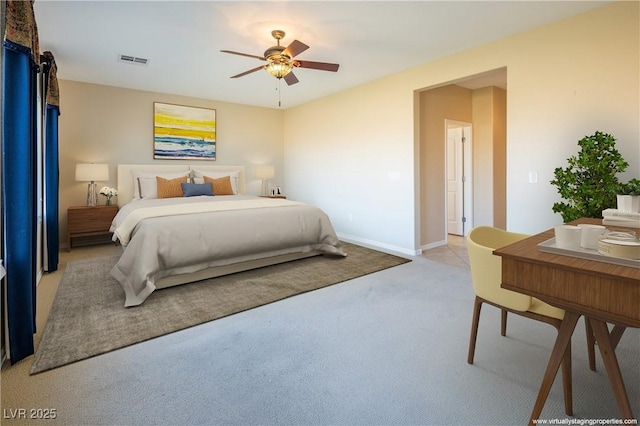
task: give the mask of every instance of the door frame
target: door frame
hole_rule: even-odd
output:
[[[464,177],[463,185],[462,210],[465,220],[463,224],[463,236],[466,236],[473,226],[473,182],[472,178],[473,166],[473,151],[472,147],[473,143],[473,123],[449,119],[444,119],[445,135],[444,141],[445,147],[445,183],[448,175],[448,165],[449,163],[447,146],[448,140],[448,132],[450,128],[463,128],[463,136],[465,139],[462,152],[463,158],[463,164],[462,173]],[[445,201],[445,221],[444,220],[445,237],[448,241],[448,206]],[[447,188],[445,184],[445,200],[447,199]]]

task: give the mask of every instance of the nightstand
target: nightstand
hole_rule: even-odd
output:
[[[94,207],[82,206],[77,206],[69,207],[67,211],[67,251],[70,251],[72,246],[72,239],[78,237],[87,237],[109,235],[109,230],[114,217],[118,211],[118,205],[102,205]]]

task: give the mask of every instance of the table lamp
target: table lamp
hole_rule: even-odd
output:
[[[97,188],[95,181],[109,181],[109,170],[107,164],[96,164],[92,163],[88,164],[76,164],[75,181],[89,181],[87,193],[87,200],[86,205],[94,208],[97,204]]]
[[[257,166],[255,172],[255,177],[262,180],[262,196],[268,196],[268,180],[275,176],[275,170],[273,166]]]

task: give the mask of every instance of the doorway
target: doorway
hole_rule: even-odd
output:
[[[447,235],[465,236],[472,227],[472,201],[473,197],[472,190],[473,186],[471,181],[472,173],[472,124],[455,120],[445,119],[446,169],[446,225]]]
[[[466,234],[477,224],[495,224],[500,227],[506,214],[506,95],[507,72],[506,67],[421,89],[416,92],[417,119],[415,128],[416,132],[417,165],[419,169],[416,196],[419,216],[416,235],[420,249],[427,250],[447,244],[449,236]],[[447,119],[456,128],[468,126],[464,133],[466,150],[456,156],[465,162],[456,168],[466,170],[461,194],[448,194],[448,171],[456,170],[454,162],[448,167],[448,152]],[[463,225],[460,231],[459,224],[448,226],[451,215],[454,223],[457,217]],[[458,204],[449,201],[457,196]]]

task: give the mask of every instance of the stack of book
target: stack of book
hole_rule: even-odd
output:
[[[615,209],[607,209],[602,212],[603,219],[602,224],[604,225],[619,226],[623,227],[640,228],[640,212],[634,212],[622,211]]]

